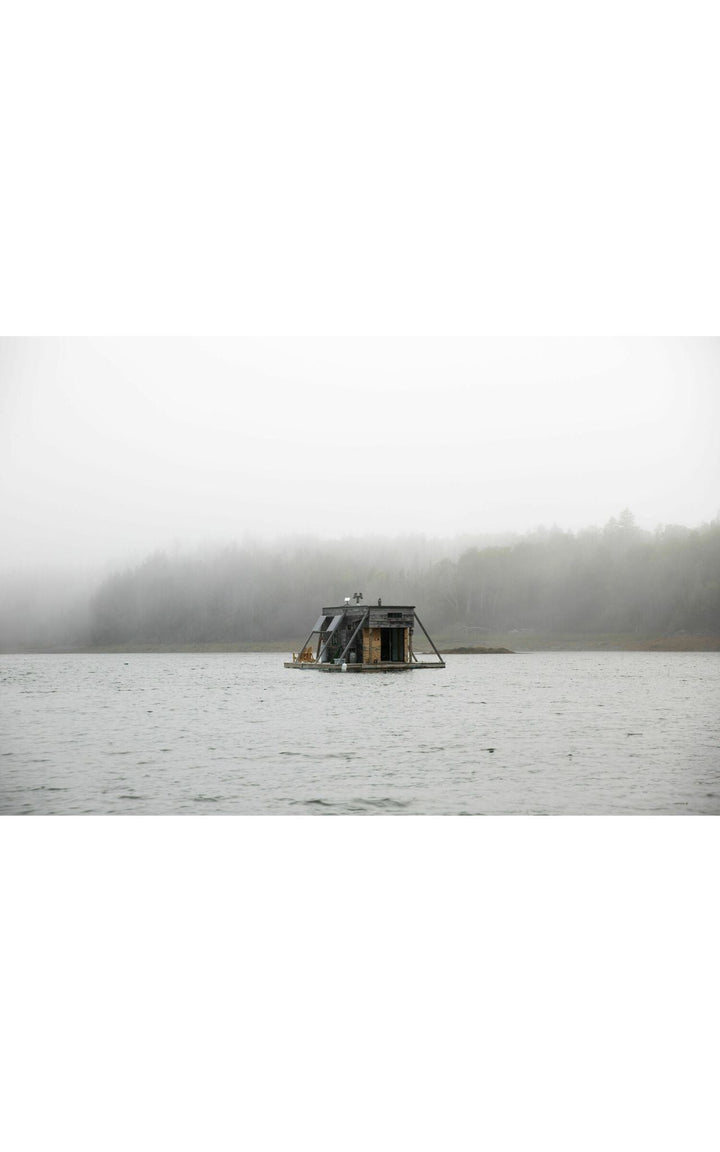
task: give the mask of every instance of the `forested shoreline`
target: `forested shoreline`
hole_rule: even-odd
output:
[[[93,588],[45,579],[3,577],[0,611],[0,647],[3,651],[293,647],[303,640],[322,606],[342,602],[343,597],[360,590],[366,600],[415,604],[426,628],[442,643],[477,645],[503,641],[516,650],[543,647],[720,647],[720,519],[697,528],[666,526],[650,532],[639,529],[627,511],[601,528],[570,532],[547,528],[500,541],[434,542],[419,538],[285,541],[275,545],[253,543],[155,553],[137,565],[113,573]]]

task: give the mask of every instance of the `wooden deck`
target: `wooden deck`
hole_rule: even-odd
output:
[[[350,663],[342,664],[319,663],[307,661],[299,662],[284,662],[285,668],[326,672],[370,673],[407,672],[417,670],[445,668],[445,663],[440,661],[404,663],[395,663],[391,662],[367,664]]]

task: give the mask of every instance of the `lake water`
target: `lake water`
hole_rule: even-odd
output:
[[[321,674],[283,669],[283,654],[0,655],[0,812],[7,814],[541,814],[720,813],[720,653],[606,653],[588,652],[447,657],[447,669],[392,675]]]

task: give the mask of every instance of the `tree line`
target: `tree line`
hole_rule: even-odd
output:
[[[74,600],[58,596],[41,611],[30,603],[25,586],[25,615],[17,602],[0,610],[1,647],[92,647],[219,644],[228,645],[298,644],[304,639],[322,607],[342,602],[344,597],[362,591],[366,602],[413,603],[433,638],[481,645],[486,637],[516,637],[516,647],[532,646],[533,637],[720,635],[720,519],[694,529],[670,525],[651,532],[639,529],[627,510],[601,528],[572,532],[543,528],[524,535],[461,547],[415,538],[395,539],[302,540],[273,545],[249,544],[155,553],[139,564],[106,577],[91,595],[75,593]]]

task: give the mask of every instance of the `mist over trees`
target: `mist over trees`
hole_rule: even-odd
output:
[[[94,591],[39,576],[31,583],[6,577],[0,583],[0,646],[5,649],[217,644],[226,645],[300,644],[321,608],[360,590],[368,601],[414,603],[434,638],[481,645],[486,637],[515,637],[514,647],[532,647],[533,639],[593,636],[666,637],[682,634],[720,637],[720,519],[695,529],[669,525],[650,532],[639,529],[627,509],[603,527],[574,532],[542,528],[523,536],[435,541],[420,538],[356,538],[332,541],[288,540],[275,545],[252,543],[216,548],[155,553],[139,564],[106,577]]]
[[[45,650],[70,649],[88,644],[93,625],[92,610],[92,599],[97,587],[97,579],[75,572],[44,567],[31,573],[0,572],[0,651]]]

